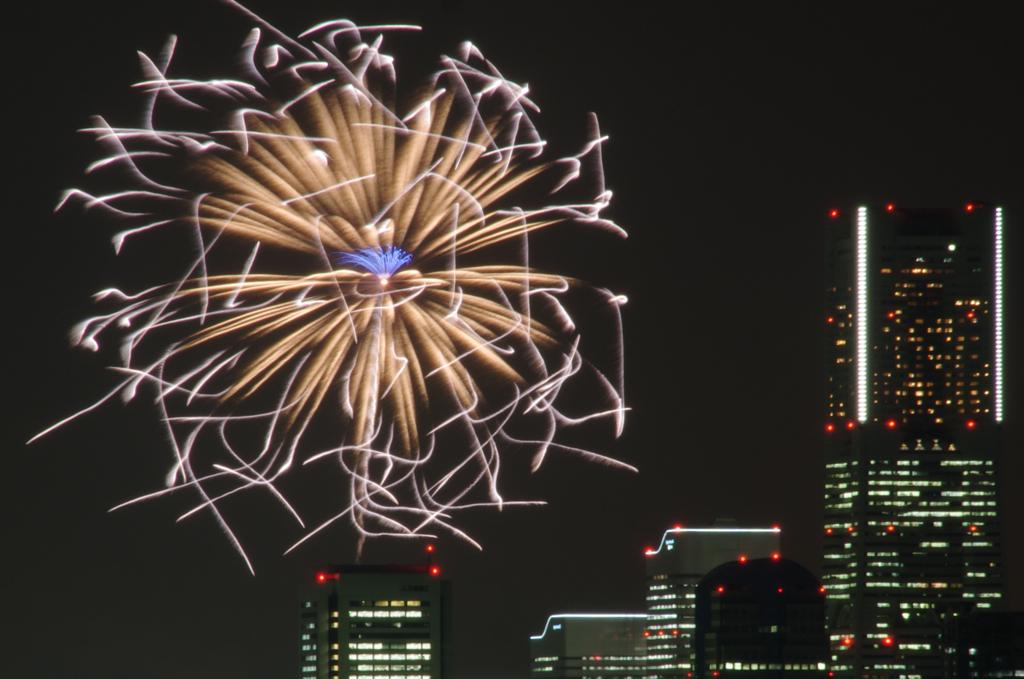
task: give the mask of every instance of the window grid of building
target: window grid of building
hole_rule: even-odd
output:
[[[449,584],[437,578],[437,570],[428,566],[345,566],[326,569],[317,574],[315,587],[301,604],[300,623],[300,678],[307,679],[437,679],[443,676],[450,639]]]

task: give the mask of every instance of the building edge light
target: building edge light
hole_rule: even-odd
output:
[[[868,218],[866,206],[858,206],[856,220],[856,333],[857,361],[856,366],[857,416],[858,422],[865,423],[868,419],[868,309]]]
[[[774,533],[781,532],[781,528],[775,527],[757,528],[723,527],[721,528],[671,528],[664,532],[669,533],[701,532],[712,533],[747,532],[765,532]]]
[[[1000,424],[1003,420],[1003,214],[1002,207],[996,207],[994,214],[994,358],[993,374],[994,412],[995,421]]]
[[[648,617],[646,613],[564,613],[549,615],[547,619],[543,630],[540,635],[531,635],[529,639],[536,640],[540,640],[546,635],[553,620],[558,619],[645,619]]]
[[[664,532],[657,549],[647,551],[643,554],[648,557],[657,555],[661,552],[669,535],[683,533],[781,533],[781,528],[776,526],[765,528],[744,528],[734,527],[712,528],[670,528]]]

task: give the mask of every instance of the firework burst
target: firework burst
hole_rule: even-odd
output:
[[[126,225],[113,239],[119,254],[129,239],[171,230],[194,243],[196,254],[176,280],[132,293],[108,288],[95,296],[112,310],[77,324],[72,343],[95,351],[111,335],[119,346],[119,383],[96,403],[49,428],[47,432],[115,398],[152,392],[175,458],[164,487],[121,506],[187,489],[198,493],[199,503],[184,516],[210,511],[251,570],[251,563],[220,507],[226,499],[247,489],[268,492],[301,526],[302,536],[289,550],[341,519],[350,522],[360,536],[433,537],[441,530],[478,544],[452,522],[453,513],[471,507],[537,504],[504,500],[497,484],[503,450],[529,448],[535,470],[552,450],[632,469],[597,452],[555,441],[560,430],[607,418],[616,437],[622,431],[624,411],[619,295],[529,267],[531,233],[571,221],[625,236],[625,232],[601,214],[611,198],[603,183],[600,130],[591,116],[588,142],[578,155],[546,161],[528,88],[509,81],[473,46],[465,43],[414,96],[399,97],[393,59],[381,51],[383,33],[418,29],[408,26],[359,27],[345,20],[322,22],[294,39],[236,4],[256,24],[242,46],[243,75],[237,79],[199,80],[173,76],[174,37],[158,57],[141,56],[142,124],[116,128],[100,117],[87,129],[108,153],[87,170],[113,172],[127,187],[104,195],[69,189],[60,202],[108,212]],[[310,525],[280,487],[283,475],[299,469],[324,470],[339,469],[347,485],[339,511]],[[569,294],[588,294],[607,315],[616,358],[606,372],[586,360],[566,301]],[[514,198],[542,181],[556,196],[588,185],[591,198],[521,208]],[[581,413],[566,411],[564,388],[573,379],[590,379],[587,391],[598,407]],[[164,129],[164,120],[193,121],[188,129]],[[325,448],[323,431],[338,441]]]

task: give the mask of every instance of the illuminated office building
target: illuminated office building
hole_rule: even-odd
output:
[[[997,207],[972,202],[955,209],[905,209],[897,206],[859,207],[847,215],[833,209],[829,219],[827,307],[824,320],[828,340],[827,393],[825,420],[825,547],[823,577],[827,590],[833,667],[839,677],[943,677],[942,630],[945,620],[968,611],[998,608],[1004,595],[997,488],[997,467],[1003,409],[1003,210]]]
[[[658,546],[645,549],[647,616],[644,633],[647,639],[648,676],[660,678],[687,677],[693,670],[693,642],[696,588],[701,578],[720,564],[741,559],[769,558],[779,553],[780,528],[776,527],[760,528],[742,528],[727,522],[717,522],[712,527],[688,528],[676,526],[665,531]]]
[[[328,567],[317,573],[308,593],[301,602],[300,621],[300,679],[440,679],[450,672],[451,617],[450,608],[450,583],[441,579],[438,566],[379,566],[354,565]]]
[[[786,558],[737,560],[717,566],[703,578],[697,588],[694,646],[694,677],[703,678],[739,676],[762,679],[810,677],[823,678],[828,676],[828,642],[825,624],[824,589],[818,579],[800,564]]]
[[[645,664],[644,622],[646,615],[642,613],[571,613],[550,615],[540,635],[530,637],[531,657],[530,678],[577,679],[615,677],[638,679],[644,678]]]

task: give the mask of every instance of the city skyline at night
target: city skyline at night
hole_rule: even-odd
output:
[[[18,7],[9,108],[27,120],[15,128],[9,263],[12,410],[5,428],[9,492],[3,495],[9,533],[1,588],[13,612],[4,619],[13,652],[0,661],[0,675],[54,679],[154,679],[300,676],[299,591],[327,564],[423,564],[425,544],[435,545],[444,580],[452,582],[450,679],[522,679],[530,674],[532,641],[552,614],[647,613],[647,567],[667,554],[673,528],[710,528],[723,516],[739,527],[780,528],[777,551],[824,581],[831,615],[843,590],[867,592],[867,583],[909,583],[911,569],[927,570],[927,592],[864,596],[869,602],[897,604],[888,617],[854,615],[830,642],[828,663],[844,663],[843,637],[879,645],[870,662],[912,664],[936,626],[907,627],[914,604],[972,600],[1024,611],[1024,498],[1014,489],[1024,475],[1020,366],[1020,166],[1024,112],[1014,12],[992,3],[966,8],[915,1],[892,6],[799,2],[738,8],[698,2],[672,22],[639,5],[608,14],[585,4],[428,2],[244,2],[292,36],[329,19],[347,18],[362,26],[421,25],[383,41],[410,100],[438,68],[438,54],[467,54],[467,40],[543,111],[534,118],[548,158],[573,158],[587,144],[591,112],[599,119],[607,219],[629,228],[629,239],[576,226],[531,236],[529,266],[607,287],[621,297],[626,417],[621,437],[586,427],[565,431],[559,443],[597,452],[639,471],[611,468],[570,452],[550,453],[536,472],[526,447],[506,446],[500,459],[502,505],[438,517],[476,539],[482,549],[443,530],[418,539],[366,539],[343,517],[284,555],[284,550],[345,508],[345,488],[318,463],[293,469],[276,490],[308,507],[301,527],[263,483],[223,499],[223,515],[251,554],[252,576],[211,513],[175,496],[110,511],[141,493],[161,493],[175,453],[149,392],[125,403],[109,355],[68,349],[69,332],[93,311],[92,295],[115,286],[134,292],[177,277],[199,247],[191,235],[149,246],[132,237],[115,256],[116,226],[100,206],[53,213],[67,187],[84,185],[83,170],[96,160],[94,113],[119,126],[137,126],[146,54],[158,63],[170,36],[177,36],[173,73],[223,82],[238,75],[254,22],[228,3],[204,0],[152,6],[114,0],[90,5]],[[964,234],[913,256],[983,260],[984,295],[964,282],[961,303],[922,323],[892,293],[945,294],[956,274],[882,272],[881,256],[901,257],[900,220],[936,210]],[[416,266],[421,249],[388,250],[337,247],[387,283]],[[848,300],[831,297],[829,256],[837,229],[850,229]],[[916,347],[941,318],[967,368],[949,368]],[[927,502],[1000,502],[998,522],[987,505],[918,507],[929,516],[908,517],[886,502],[924,502],[919,489],[937,492]],[[579,300],[578,327],[615,330],[604,301]],[[109,404],[30,445],[26,440],[108,392]],[[601,334],[592,334],[584,355],[618,374],[617,353]],[[311,451],[346,445],[329,427],[309,431]],[[940,554],[970,550],[972,566],[946,569]],[[594,400],[585,383],[560,391],[566,403]],[[187,130],[198,110],[160,121],[164,129]],[[882,363],[899,355],[923,354],[921,370]],[[547,187],[524,186],[528,205],[548,205]],[[286,270],[295,261],[262,245],[259,254]],[[943,374],[942,387],[918,387],[917,373]],[[996,207],[1001,207],[1000,272],[995,272]],[[857,260],[857,228],[862,213],[867,257]],[[97,193],[123,189],[96,170]],[[498,248],[502,257],[522,256],[511,241]],[[859,264],[868,283],[859,299],[855,279]],[[983,648],[989,639],[964,638],[963,648]],[[605,203],[596,187],[579,204]],[[853,324],[860,303],[867,324]]]

